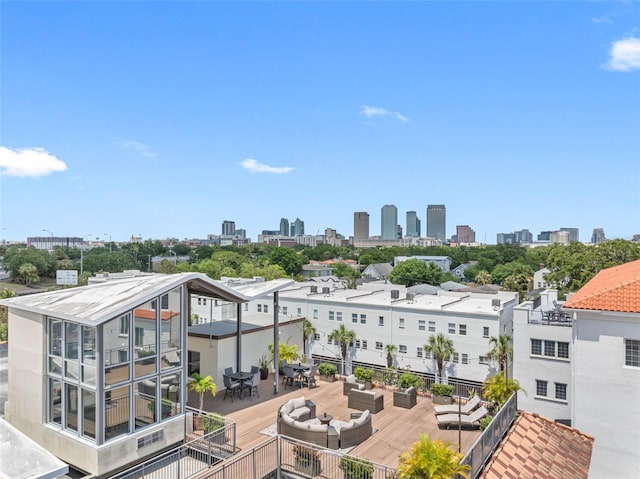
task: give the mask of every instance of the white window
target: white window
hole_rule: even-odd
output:
[[[430,359],[432,358],[432,354],[431,352],[427,352],[425,351],[424,355],[425,359]]]
[[[261,304],[257,304],[257,312],[262,312],[262,306]]]
[[[486,356],[479,356],[479,364],[488,364],[488,357]]]
[[[465,324],[460,324],[459,327],[459,334],[462,335],[466,335],[467,333],[467,328]]]
[[[318,333],[314,333],[314,341],[319,341],[320,339],[320,334]]]
[[[264,304],[263,307],[264,313],[268,313],[268,304]]]
[[[334,320],[335,319],[335,315],[334,311],[329,311],[328,315],[328,319],[330,320]]]
[[[332,340],[328,334],[327,336],[327,342],[328,344],[332,344]]]
[[[289,314],[288,313],[288,308],[287,306],[283,306],[282,309],[282,313],[285,315]]]
[[[342,321],[342,312],[336,312],[336,320],[338,321]]]
[[[436,328],[435,321],[429,321],[428,324],[429,332],[435,332],[436,330]]]
[[[360,317],[360,323],[362,324],[366,324],[366,314],[361,314]]]
[[[557,354],[559,358],[569,358],[569,343],[567,342],[558,342],[557,345]]]
[[[302,315],[302,310],[301,308],[297,308],[297,315],[300,316]]]
[[[488,338],[489,336],[489,327],[485,326],[484,328],[483,326],[483,336],[484,338]]]
[[[357,313],[352,313],[352,323],[357,323],[358,321],[358,317]]]
[[[418,323],[418,330],[421,331],[425,331],[426,329],[426,322],[423,320],[419,320]]]
[[[355,342],[355,348],[360,348],[360,343],[362,342],[358,339],[356,339]]]
[[[318,319],[318,311],[319,310],[315,309],[313,311],[313,319]]]
[[[561,400],[567,400],[567,384],[563,383],[555,383],[555,398]]]
[[[418,347],[416,352],[416,356],[419,358],[422,358],[423,356],[423,349],[422,347]]]
[[[454,323],[448,323],[448,330],[449,334],[455,334],[456,328]]]
[[[362,340],[362,349],[368,349],[368,341],[366,340]]]
[[[625,366],[640,367],[640,340],[625,339]]]
[[[375,345],[375,349],[378,350],[382,350],[383,348],[383,343],[379,341],[376,341]]]
[[[537,396],[546,397],[547,395],[547,391],[548,381],[538,380],[536,380],[536,394]]]
[[[379,316],[379,320],[378,325],[380,326],[384,326],[384,318],[383,316]]]
[[[407,346],[405,345],[399,345],[399,353],[406,354],[407,352]]]
[[[405,327],[405,319],[403,318],[399,318],[399,328],[404,329]]]
[[[453,353],[453,363],[459,363],[459,353],[455,352],[457,353]]]
[[[468,354],[466,353],[462,353],[462,364],[468,364]]]
[[[538,339],[531,339],[531,354],[534,355],[541,355],[542,353],[542,341]]]
[[[547,356],[555,357],[555,353],[556,347],[555,349],[556,344],[555,341],[544,341],[544,355]]]
[[[249,311],[249,303],[245,303],[245,311]]]

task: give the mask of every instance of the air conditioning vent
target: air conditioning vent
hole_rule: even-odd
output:
[[[399,290],[391,290],[391,299],[399,299]]]
[[[138,438],[137,443],[139,449],[159,441],[163,439],[163,432],[165,432],[161,429],[142,437]]]
[[[314,285],[310,288],[311,293],[317,293],[318,291],[318,287]]]

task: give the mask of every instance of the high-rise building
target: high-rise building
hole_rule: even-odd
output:
[[[298,218],[297,217],[295,221],[291,224],[290,231],[290,236],[304,235],[304,221],[303,221]]]
[[[407,211],[406,216],[406,231],[405,235],[408,237],[420,237],[421,233],[421,224],[420,220],[417,216],[416,211]]]
[[[393,240],[397,239],[397,228],[398,224],[397,217],[397,207],[394,205],[384,205],[381,210],[381,240]]]
[[[235,234],[235,222],[233,221],[224,220],[222,224],[222,232],[221,234],[225,236],[234,236]]]
[[[246,239],[246,229],[240,228],[235,230],[235,235],[239,237],[239,238]]]
[[[467,243],[467,244],[476,242],[475,235],[475,231],[467,225],[456,225],[456,235],[458,243]]]
[[[533,234],[527,229],[521,229],[523,230],[516,231],[514,232],[515,236],[515,241],[516,243],[527,244],[533,243]]]
[[[577,228],[560,228],[559,232],[560,231],[565,231],[569,233],[568,239],[569,243],[578,242],[579,242],[579,229]]]
[[[402,239],[403,237],[403,229],[401,225],[399,223],[397,226],[397,232],[396,239]]]
[[[366,212],[354,212],[354,240],[365,240],[369,238],[369,214]]]
[[[604,230],[603,228],[594,228],[593,231],[591,238],[591,243],[596,244],[604,242],[606,239],[605,235]]]
[[[515,235],[514,233],[498,233],[497,236],[497,244],[512,244],[516,242]]]
[[[290,231],[289,224],[289,220],[285,218],[281,218],[280,223],[280,235],[284,236],[288,236]]]
[[[445,205],[428,205],[426,213],[427,221],[427,236],[443,242],[446,242],[446,210]]]
[[[537,236],[537,240],[540,241],[550,241],[551,234],[554,232],[550,231],[541,231]]]

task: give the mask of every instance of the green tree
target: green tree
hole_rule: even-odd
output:
[[[469,465],[462,465],[460,463],[464,456],[460,453],[456,452],[451,449],[450,445],[440,440],[434,440],[425,434],[420,434],[420,439],[412,445],[410,449],[401,453],[399,459],[399,464],[397,470],[399,479],[454,479],[458,477],[462,477],[469,478]]]
[[[278,347],[278,363],[285,359],[289,363],[296,362],[299,358],[298,345],[289,343],[291,338],[289,338],[284,342],[279,342]],[[273,341],[268,345],[268,349],[275,366],[274,347]]]
[[[8,307],[4,306],[0,306],[0,341],[4,341],[8,340]],[[13,297],[17,295],[15,291],[8,289],[2,289],[0,292],[0,299],[5,299]]]
[[[513,379],[507,379],[503,374],[497,374],[485,380],[483,383],[484,398],[498,408],[502,406],[513,394],[521,390],[526,393],[521,387],[518,381]]]
[[[306,348],[308,340],[315,335],[316,329],[313,325],[309,320],[305,318],[302,324],[303,341],[304,347],[303,352],[306,356]]]
[[[301,272],[303,263],[300,255],[290,248],[280,247],[275,249],[269,254],[269,263],[280,265],[287,275],[294,275]]]
[[[9,247],[3,261],[4,267],[12,279],[21,282],[18,278],[20,268],[23,264],[28,263],[36,267],[38,276],[45,277],[55,277],[57,264],[57,257],[45,250],[38,250],[32,247],[26,248],[14,247]]]
[[[36,266],[30,263],[25,263],[20,266],[18,273],[15,279],[20,283],[30,287],[33,284],[38,283],[40,280]]]
[[[476,283],[480,285],[484,285],[491,284],[492,280],[492,277],[490,273],[485,270],[480,270],[475,276],[474,280]]]
[[[336,341],[340,348],[342,364],[342,374],[346,373],[345,372],[345,361],[347,357],[348,349],[356,340],[356,334],[353,330],[346,328],[344,324],[342,324],[337,328],[335,329],[329,334],[328,339],[330,341]]]
[[[526,293],[529,291],[532,277],[523,272],[517,272],[519,273],[514,273],[509,276],[504,280],[503,285],[504,289],[511,291],[517,291],[519,294],[519,298],[520,302],[524,301]]]
[[[385,345],[386,358],[387,364],[387,368],[392,368],[393,366],[393,361],[394,357],[393,356],[397,351],[397,346],[393,344],[389,343]]]
[[[200,406],[199,408],[202,412],[204,404],[204,397],[205,393],[209,392],[213,396],[215,396],[217,392],[217,388],[213,380],[212,376],[202,376],[198,373],[193,373],[192,375],[193,381],[188,383],[188,387],[189,391],[194,391],[199,395],[200,399]]]
[[[497,361],[499,365],[499,370],[504,372],[505,379],[507,379],[508,364],[511,359],[513,354],[512,339],[510,335],[504,334],[500,334],[502,335],[489,337],[489,343],[492,348],[487,354],[488,359]]]
[[[432,354],[436,361],[439,379],[442,383],[443,377],[444,364],[448,361],[455,352],[453,341],[442,333],[438,333],[437,335],[431,335],[428,340],[428,344],[423,346],[424,350],[427,354]]]
[[[395,284],[401,284],[408,287],[418,284],[422,284],[439,285],[445,278],[445,274],[436,264],[432,263],[427,264],[419,259],[410,259],[400,263],[394,267],[389,276],[389,280]]]
[[[160,273],[167,274],[173,274],[177,272],[177,266],[175,262],[168,260],[170,259],[163,259],[160,264]]]

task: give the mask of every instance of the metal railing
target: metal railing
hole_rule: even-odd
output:
[[[335,451],[284,436],[276,436],[260,444],[244,453],[213,467],[211,472],[201,475],[201,479],[224,479],[241,478],[246,479],[278,478],[304,478],[343,479],[347,470],[352,476],[364,479],[393,479],[397,477],[395,469],[353,456],[349,456]]]
[[[477,478],[492,454],[501,441],[504,436],[514,422],[517,410],[517,395],[514,393],[493,418],[491,422],[477,439],[468,451],[460,463],[470,465],[469,477]]]

